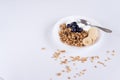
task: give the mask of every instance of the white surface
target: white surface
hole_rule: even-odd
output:
[[[57,45],[52,42],[50,37],[50,33],[52,30],[55,23],[60,19],[67,16],[76,15],[85,16],[90,17],[98,21],[103,25],[113,30],[113,34],[105,34],[105,37],[103,42],[98,46],[94,49],[89,50],[85,51],[87,56],[89,51],[90,52],[95,54],[98,50],[101,54],[101,52],[105,52],[107,50],[111,50],[115,49],[117,51],[118,55],[110,62],[108,67],[94,71],[88,72],[85,76],[80,79],[83,80],[119,80],[120,78],[119,76],[120,72],[120,65],[119,60],[120,62],[119,50],[120,50],[119,46],[120,36],[119,38],[120,32],[120,23],[119,25],[120,17],[120,8],[119,10],[120,4],[119,6],[120,1],[118,0],[58,0],[26,0],[0,0],[0,75],[0,79],[9,80],[49,80],[50,77],[54,75],[55,72],[59,70],[59,65],[55,63],[53,59],[51,59],[51,57],[54,51],[59,48],[62,49],[62,47],[57,47]],[[47,49],[45,52],[41,51],[41,47],[45,47]],[[68,52],[73,52],[70,50],[68,50]],[[63,77],[61,80],[65,80]],[[90,54],[88,55],[93,55],[94,54]]]

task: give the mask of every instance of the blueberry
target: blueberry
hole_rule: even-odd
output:
[[[71,24],[67,24],[67,28],[70,28],[71,26]]]
[[[80,26],[76,25],[77,28],[80,28],[78,27]]]
[[[71,28],[77,28],[77,25],[72,25]]]
[[[71,25],[71,26],[76,25],[78,24],[76,22],[72,22]]]
[[[81,28],[77,28],[77,32],[82,32],[84,30]]]
[[[78,28],[80,27],[76,24],[74,25],[72,25],[71,28]]]
[[[77,28],[72,28],[71,31],[73,32],[77,32]]]

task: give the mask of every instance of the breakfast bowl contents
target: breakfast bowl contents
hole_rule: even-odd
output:
[[[53,34],[55,42],[58,43],[62,44],[62,46],[66,46],[77,47],[81,47],[90,46],[96,44],[101,38],[101,33],[100,29],[94,26],[91,25],[98,25],[99,27],[99,24],[95,21],[91,19],[85,17],[75,16],[72,16],[64,18],[57,22],[53,30]]]
[[[87,46],[91,45],[95,43],[99,37],[99,30],[96,28],[91,26],[87,26],[81,23],[73,22],[72,22],[68,24],[64,23],[60,25],[60,29],[58,33],[59,33],[60,40],[64,43],[71,46],[75,46],[80,47]]]

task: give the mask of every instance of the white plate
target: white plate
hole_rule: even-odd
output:
[[[89,46],[83,47],[79,48],[81,47],[75,47],[66,45],[61,42],[59,36],[58,31],[59,33],[59,26],[64,23],[76,21],[81,19],[85,19],[86,20],[90,23],[96,25],[101,26],[99,23],[92,19],[86,17],[78,16],[71,16],[63,18],[56,23],[53,29],[52,34],[54,42],[54,43],[60,47],[62,46],[62,47],[71,49],[72,50],[76,50],[77,48],[77,50],[81,49],[82,51],[82,49],[86,50],[86,47],[88,49],[94,47],[94,48],[100,44],[101,44],[101,42],[104,36],[102,31],[100,29],[99,32],[99,37],[97,41],[96,40],[95,44]]]

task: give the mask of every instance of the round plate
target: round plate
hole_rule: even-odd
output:
[[[76,21],[81,19],[85,19],[86,20],[90,23],[94,25],[102,26],[98,23],[98,22],[93,19],[87,17],[77,16],[68,16],[70,17],[66,17],[59,20],[55,25],[52,32],[52,39],[53,37],[52,41],[53,39],[54,43],[55,44],[59,47],[61,47],[65,49],[78,50],[76,51],[81,50],[83,51],[88,49],[88,50],[92,48],[96,48],[95,47],[100,45],[103,39],[104,33],[103,35],[103,31],[99,30],[99,37],[97,41],[92,45],[83,47],[78,47],[70,46],[61,42],[60,40],[59,33],[59,29],[60,25],[64,23]]]

